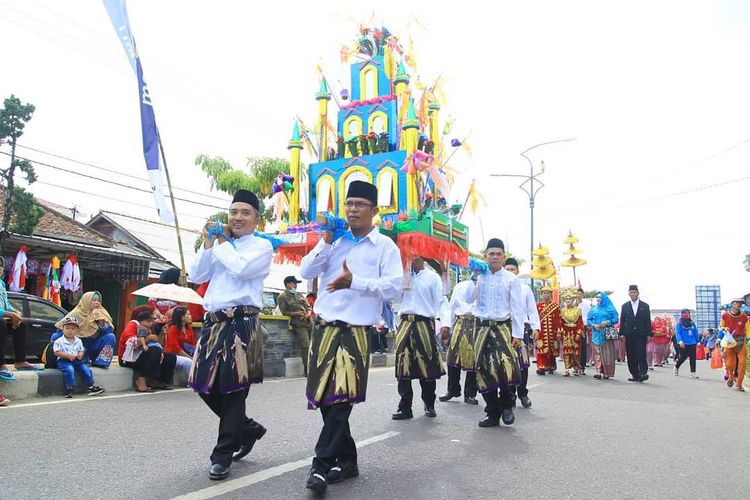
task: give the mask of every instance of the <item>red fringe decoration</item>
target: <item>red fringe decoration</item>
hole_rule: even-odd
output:
[[[437,260],[438,262],[445,263],[449,262],[462,267],[468,267],[469,257],[468,251],[461,248],[456,244],[446,240],[440,239],[418,232],[411,232],[398,234],[396,243],[400,250],[403,263],[408,262],[415,256]]]
[[[303,257],[309,253],[315,246],[318,243],[320,236],[317,232],[307,232],[306,243],[285,244],[278,247],[277,252],[274,258],[274,262],[279,264],[286,263],[291,263],[299,266]]]

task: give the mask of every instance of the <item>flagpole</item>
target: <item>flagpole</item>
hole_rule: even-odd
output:
[[[181,236],[174,196],[173,193],[170,176],[161,138],[157,128],[157,137],[163,165],[166,177],[174,219],[174,223],[179,251],[181,268],[180,277],[180,286],[187,286],[185,261]]]

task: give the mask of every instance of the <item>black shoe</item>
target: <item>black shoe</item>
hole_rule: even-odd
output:
[[[413,417],[411,410],[403,410],[399,409],[396,413],[392,414],[392,419],[395,420],[401,420],[412,419]]]
[[[484,420],[479,421],[478,426],[481,427],[486,428],[491,427],[495,427],[499,426],[499,420],[500,419],[488,416],[483,419]]]
[[[425,416],[433,418],[437,416],[437,414],[434,408],[435,407],[425,407],[424,412]]]
[[[465,396],[464,398],[464,402],[471,405],[478,405],[478,402],[476,398],[471,396]]]
[[[630,377],[632,378],[628,378],[628,381],[635,382],[639,382],[641,381],[640,378],[636,378]]]
[[[649,375],[647,374],[645,374],[641,376],[639,380],[641,382],[643,382],[649,379]]]
[[[358,465],[345,464],[340,466],[335,466],[329,470],[326,476],[327,483],[332,484],[337,483],[345,479],[356,477],[359,475]]]
[[[88,394],[89,396],[93,396],[98,395],[105,392],[106,391],[102,388],[95,385],[92,385],[88,390]]]
[[[226,467],[218,463],[214,463],[211,467],[209,473],[209,478],[212,480],[222,480],[229,476],[230,471],[230,467]]]
[[[453,398],[460,397],[461,393],[454,393],[448,392],[438,397],[440,398],[437,398],[442,402],[446,402],[452,399]]]
[[[546,371],[544,370],[538,369],[537,371],[536,369],[536,374],[539,375],[546,375]]]
[[[72,389],[66,389],[64,393],[64,397],[68,399],[72,399],[74,397]]]
[[[260,440],[266,433],[267,429],[259,424],[258,423],[259,428],[255,434],[232,455],[232,460],[237,461],[245,457],[252,450],[254,445],[256,441]]]
[[[306,488],[311,490],[319,494],[325,492],[327,488],[327,483],[326,476],[318,472],[313,468],[311,468],[306,482]]]
[[[513,424],[515,419],[514,416],[513,410],[509,408],[502,410],[502,420],[505,425],[511,425]]]
[[[528,396],[522,396],[524,397],[520,397],[520,402],[521,400],[522,407],[527,409],[532,407],[532,402]]]

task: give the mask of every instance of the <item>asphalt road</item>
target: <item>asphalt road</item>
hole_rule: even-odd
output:
[[[461,402],[437,403],[437,419],[422,417],[418,385],[415,381],[415,419],[396,423],[389,418],[398,401],[392,367],[371,370],[367,402],[356,406],[351,418],[354,439],[366,444],[359,449],[360,477],[328,487],[328,498],[381,499],[474,498],[686,498],[737,499],[747,495],[750,442],[750,395],[726,389],[719,371],[710,371],[707,362],[699,362],[700,380],[672,376],[671,368],[656,368],[647,384],[628,383],[626,365],[618,364],[615,380],[598,382],[591,377],[530,376],[532,410],[517,409],[514,426],[481,430],[476,424],[483,416],[483,406],[469,406]],[[306,410],[303,379],[270,381],[251,389],[247,412],[270,430],[247,458],[232,467],[232,476],[221,483],[208,480],[207,472],[218,421],[194,393],[184,390],[152,394],[119,393],[95,398],[81,396],[73,400],[47,398],[0,409],[0,430],[4,458],[0,476],[0,498],[141,498],[156,499],[213,497],[275,499],[311,498],[303,485],[321,424],[320,413]],[[446,380],[438,381],[438,393],[445,390]]]

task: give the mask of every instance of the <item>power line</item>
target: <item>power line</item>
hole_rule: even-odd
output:
[[[17,147],[20,148],[25,149],[75,163],[94,168],[126,177],[145,182],[150,182],[148,179],[125,173],[90,163],[63,156],[58,154],[45,151],[35,148],[18,144]],[[224,202],[228,202],[226,199],[211,195],[202,193],[184,188],[173,186],[173,188],[185,192],[202,196]]]
[[[97,177],[46,163],[32,160],[17,155],[16,158],[29,161],[36,165],[44,166],[50,168],[72,174],[125,188],[141,192],[152,194],[152,191],[145,189]],[[205,203],[177,197],[173,199],[193,204],[222,210],[226,210],[226,206],[218,206]],[[0,151],[0,154],[10,156],[12,154]]]

